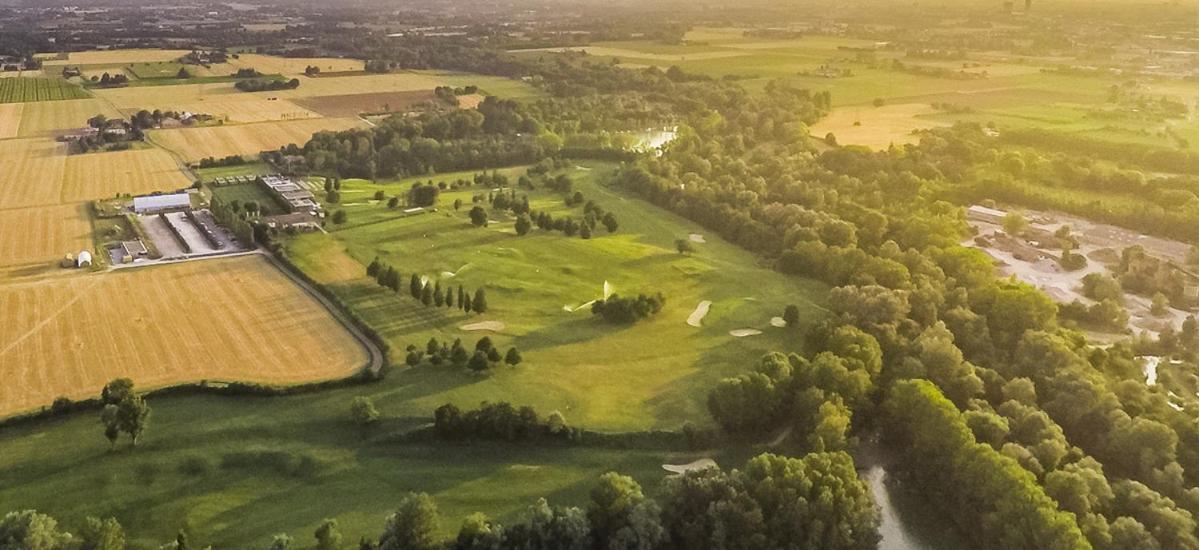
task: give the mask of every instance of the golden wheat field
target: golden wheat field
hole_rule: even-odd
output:
[[[0,104],[0,139],[6,139],[18,136],[25,105],[22,103],[7,103],[5,104]]]
[[[196,102],[178,103],[172,109],[208,114],[233,123],[245,123],[316,118],[320,115],[291,101],[285,100],[274,100],[255,94],[242,94],[238,95],[221,95],[202,99]]]
[[[130,376],[140,387],[150,388],[203,380],[235,380],[265,383],[297,383],[347,376],[363,366],[368,358],[359,344],[322,306],[261,257],[254,255],[59,278],[39,282],[0,285],[0,317],[6,330],[0,333],[0,373],[8,383],[0,386],[0,417],[49,404],[57,396],[80,398],[95,396],[108,380]]]
[[[293,143],[302,145],[310,139],[312,134],[324,130],[342,130],[363,126],[363,121],[347,118],[321,118],[289,121],[267,122],[251,124],[215,126],[151,131],[147,134],[153,142],[180,155],[187,161],[195,161],[208,157],[223,157],[231,155],[248,155],[278,148]]]
[[[107,102],[95,99],[70,100],[24,103],[19,126],[19,135],[23,137],[48,136],[60,131],[84,127],[89,119],[97,115],[103,115],[109,118],[120,118],[121,114],[110,106]]]
[[[193,184],[180,169],[178,163],[168,152],[155,148],[112,152],[106,152],[72,155],[67,158],[62,187],[62,202],[73,202],[112,197],[119,193],[136,195],[159,191],[170,191],[186,187]]]
[[[259,95],[282,98],[302,98],[335,95],[431,90],[443,84],[441,80],[425,75],[407,72],[398,72],[387,74],[371,74],[309,78],[301,78],[299,87],[295,89],[259,93]]]
[[[252,68],[264,74],[280,74],[292,76],[304,74],[305,70],[308,66],[314,66],[326,73],[331,72],[360,71],[364,69],[364,61],[356,59],[330,58],[288,58],[255,54],[240,54],[238,59],[228,59],[228,65],[237,68]]]
[[[0,209],[45,205],[53,205],[61,203],[60,196],[61,185],[66,157],[66,146],[49,139],[9,139],[0,141]]]
[[[142,62],[152,62],[173,61],[189,53],[189,50],[128,49],[119,49],[117,50],[110,50],[71,52],[67,59],[45,58],[43,62],[43,66],[84,65],[119,64]]]
[[[91,248],[91,227],[86,203],[13,209],[0,211],[0,244],[0,266],[9,266],[51,262],[69,253],[76,254],[82,250]]]
[[[124,111],[145,109],[152,110],[156,108],[170,110],[178,110],[178,105],[193,103],[218,96],[245,94],[234,88],[234,83],[224,82],[192,84],[181,84],[165,86],[150,86],[98,89],[91,91],[98,98],[107,101],[116,108]]]
[[[911,133],[915,130],[932,128],[946,125],[946,123],[924,117],[938,112],[928,104],[897,104],[878,107],[868,106],[852,106],[836,108],[829,115],[812,126],[810,132],[812,136],[822,137],[829,133],[833,133],[839,143],[865,146],[875,149],[883,149],[892,144],[913,143],[918,139]]]

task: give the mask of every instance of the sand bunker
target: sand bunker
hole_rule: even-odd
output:
[[[609,282],[605,280],[603,284],[603,299],[606,300],[612,295],[613,291],[613,287]]]
[[[750,336],[758,335],[762,334],[762,331],[754,329],[737,329],[729,332],[730,335],[738,338]]]
[[[694,233],[689,235],[690,241],[697,243],[707,243],[703,235]]]
[[[702,458],[687,464],[678,465],[666,464],[662,465],[663,469],[674,474],[684,474],[693,471],[698,471],[713,468],[719,468],[718,464],[713,459],[707,458]]]
[[[562,306],[564,311],[573,313],[583,309],[590,308],[597,300],[592,300],[577,306],[566,305]]]
[[[687,319],[687,324],[694,327],[701,327],[703,318],[707,315],[712,304],[711,301],[704,300],[699,303],[696,308]]]
[[[452,278],[456,276],[456,275],[460,273],[468,267],[473,265],[469,263],[463,265],[454,272],[444,271],[441,273],[442,277],[447,278]]]
[[[773,317],[770,321],[770,323],[773,327],[782,328],[787,326],[786,321],[781,317]]]
[[[485,321],[461,326],[458,328],[465,331],[486,331],[497,332],[502,330],[506,327],[504,323],[497,321]]]

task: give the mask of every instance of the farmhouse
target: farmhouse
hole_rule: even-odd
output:
[[[135,212],[139,214],[155,213],[176,210],[188,209],[191,205],[190,195],[186,192],[163,195],[153,195],[137,197],[133,198],[133,207]]]

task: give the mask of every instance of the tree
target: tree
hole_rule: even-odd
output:
[[[676,239],[675,244],[676,249],[679,254],[689,254],[694,252],[694,247],[689,239]]]
[[[488,216],[484,208],[480,206],[474,206],[469,212],[469,216],[472,224],[476,227],[482,227],[486,225],[488,221]]]
[[[433,292],[432,285],[426,284],[421,288],[421,295],[420,299],[423,305],[428,306],[432,304],[433,298]]]
[[[176,76],[177,79],[187,79],[191,77],[190,73],[185,67],[181,67],[177,73]]]
[[[464,297],[463,302],[460,302],[461,308],[464,312],[469,313],[472,311],[472,307],[471,298],[469,294]]]
[[[484,288],[478,288],[475,293],[473,300],[470,301],[472,311],[479,313],[486,313],[488,310],[488,305]]]
[[[504,362],[513,367],[521,363],[523,359],[519,351],[514,347],[510,347],[504,357]]]
[[[378,257],[376,256],[368,266],[366,272],[368,277],[375,277],[379,272],[381,268],[381,265]]]
[[[380,414],[371,398],[367,396],[357,396],[351,401],[350,413],[352,421],[359,426],[367,426],[376,422],[379,420]]]
[[[332,190],[327,192],[326,197],[326,202],[332,204],[336,204],[340,202],[340,192],[336,190]]]
[[[410,293],[412,297],[416,299],[420,299],[422,289],[424,285],[423,284],[418,274],[414,273],[410,279]]]
[[[497,348],[493,347],[487,350],[487,358],[490,363],[494,364],[498,364],[503,358]]]
[[[654,501],[645,497],[639,484],[630,477],[611,472],[602,475],[598,484],[591,492],[591,500],[587,513],[594,533],[602,547],[647,550],[655,548],[666,540],[666,533],[660,522],[658,506]]]
[[[399,197],[394,197],[394,196],[387,200],[387,206],[392,209],[398,208],[400,200]]]
[[[531,228],[532,224],[528,216],[522,213],[517,219],[515,223],[515,230],[519,236],[523,236],[527,234]]]
[[[435,286],[433,293],[433,304],[438,307],[444,306],[445,301],[445,296],[442,290],[439,281]]]
[[[1004,217],[1002,221],[1002,225],[1005,232],[1012,236],[1020,236],[1029,228],[1029,221],[1022,215],[1016,212],[1009,212]]]
[[[792,304],[785,307],[782,318],[787,327],[794,327],[798,325],[800,318],[798,306]]]
[[[444,298],[446,308],[452,309],[455,305],[455,303],[453,287],[452,286],[446,290]]]
[[[273,536],[270,546],[270,550],[287,550],[291,548],[292,539],[288,534],[277,534]]]
[[[336,519],[325,519],[315,532],[314,535],[317,541],[317,550],[340,550],[342,543],[342,536],[340,532],[338,523]]]
[[[346,211],[344,209],[340,209],[335,211],[332,217],[332,220],[335,225],[342,225],[346,223],[348,218]]]
[[[488,358],[487,352],[481,350],[477,350],[470,359],[467,365],[467,367],[474,371],[479,372],[485,371],[490,368],[491,364]]]
[[[103,520],[88,516],[79,534],[79,543],[78,550],[124,550],[126,542],[124,530],[114,517]]]
[[[617,231],[619,224],[616,218],[613,213],[607,211],[604,215],[601,220],[606,229],[609,233],[613,233]]]
[[[1164,316],[1168,314],[1170,306],[1169,298],[1161,292],[1157,292],[1152,297],[1151,309],[1150,310],[1154,316]]]
[[[106,405],[111,404],[115,405],[121,402],[127,396],[133,393],[134,382],[128,378],[119,378],[111,381],[104,386],[101,393],[101,402]]]
[[[502,548],[504,540],[504,530],[502,526],[492,521],[483,513],[473,513],[465,518],[457,536],[454,547],[458,550],[486,550]]]
[[[148,425],[151,409],[140,395],[129,395],[118,405],[117,422],[121,430],[130,436],[132,445],[136,446]]]
[[[47,515],[32,510],[8,512],[0,521],[0,548],[18,550],[66,550],[70,547],[71,535],[58,529],[57,520]]]
[[[402,498],[396,511],[387,518],[384,529],[379,541],[379,550],[434,550],[438,547],[435,536],[438,526],[438,516],[436,504],[427,493],[408,493]]]

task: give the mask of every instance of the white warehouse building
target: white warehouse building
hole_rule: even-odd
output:
[[[133,198],[133,207],[135,212],[139,214],[152,213],[190,208],[191,204],[190,195],[187,192],[171,194],[142,196]]]

